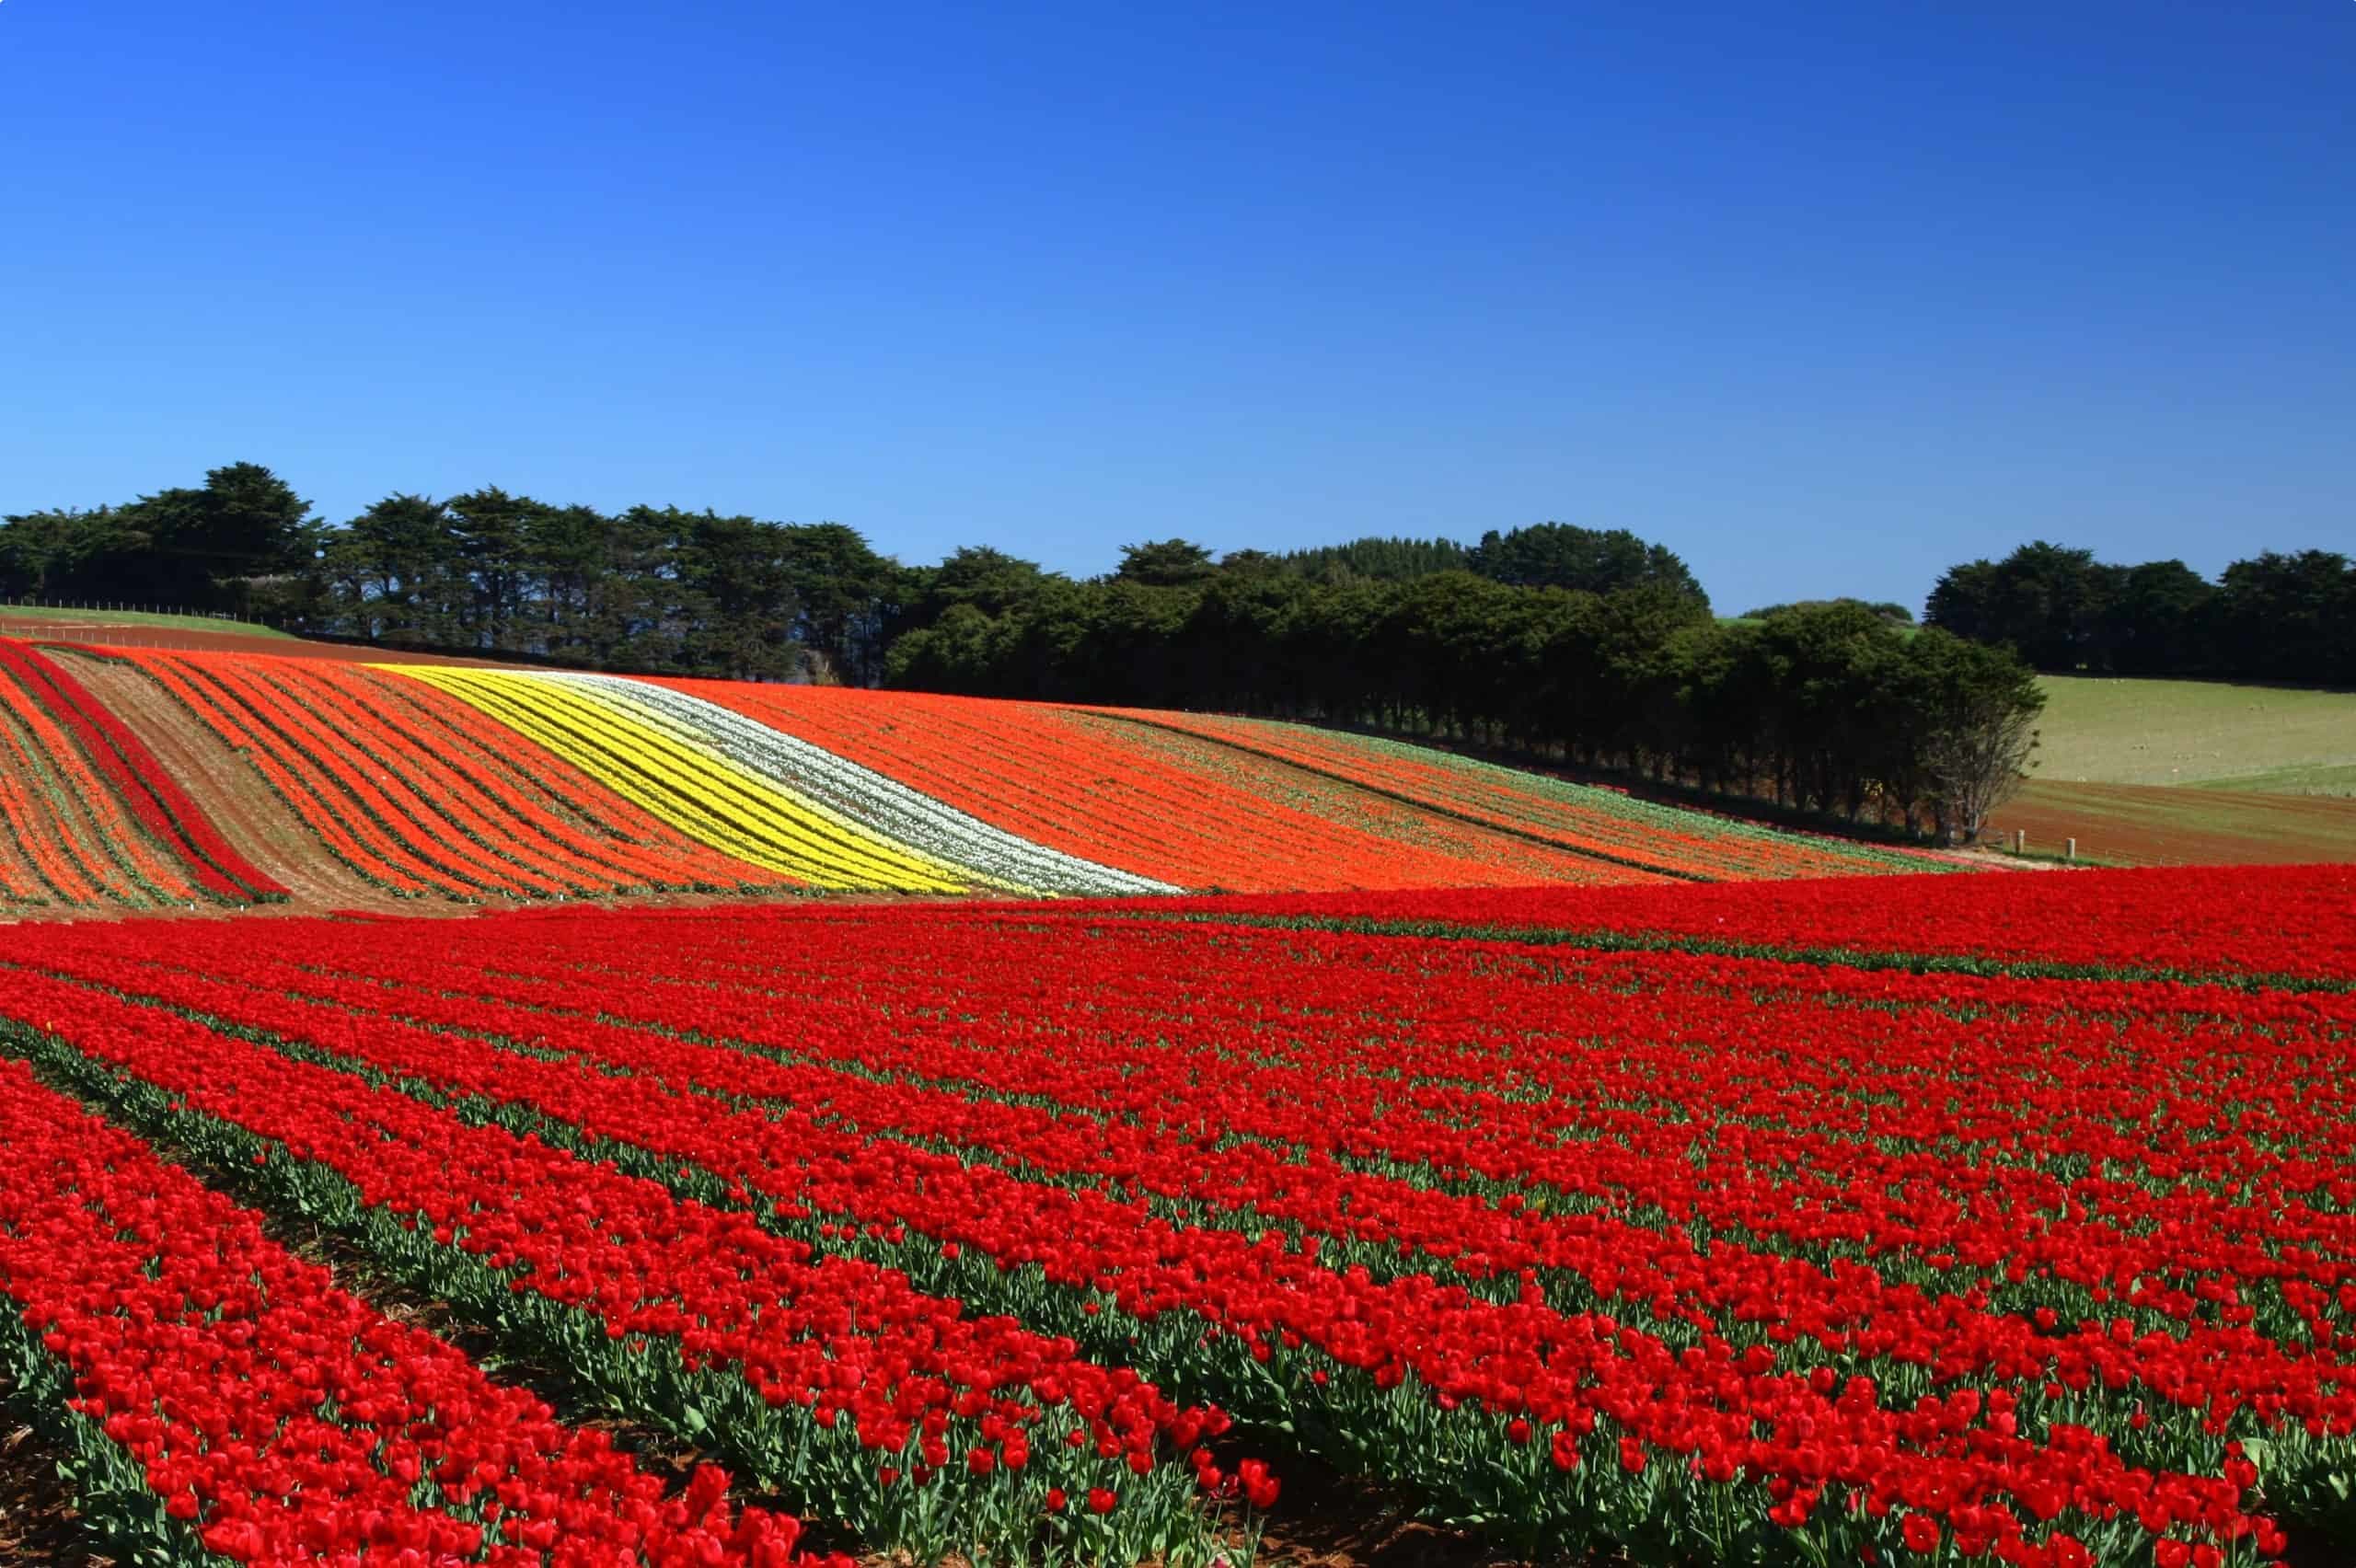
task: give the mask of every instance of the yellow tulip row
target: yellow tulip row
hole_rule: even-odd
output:
[[[687,744],[568,687],[513,672],[443,666],[383,665],[435,686],[534,740],[669,824],[730,855],[827,891],[960,892],[975,880],[956,869],[886,839],[716,755]]]

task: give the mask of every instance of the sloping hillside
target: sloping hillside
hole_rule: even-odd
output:
[[[879,893],[1128,896],[1181,892],[1608,885],[1932,870],[1936,860],[1768,829],[1370,740],[1253,721],[847,690],[171,650],[1,644],[10,763],[1,801],[0,900],[22,908],[248,904],[264,895],[325,907],[682,895]]]
[[[2190,680],[2048,676],[2041,683],[2048,698],[2032,782],[1994,820],[2002,834],[2024,833],[2032,850],[2050,853],[2075,838],[2080,856],[2113,864],[2285,863],[2356,860],[2356,693]]]
[[[87,691],[70,671],[33,647],[0,639],[0,819],[8,830],[0,847],[0,904],[112,904],[133,907],[184,905],[202,899],[245,903],[284,898],[288,891],[222,839],[210,819],[138,737]]]

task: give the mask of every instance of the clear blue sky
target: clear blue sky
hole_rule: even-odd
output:
[[[2127,559],[2178,554],[2204,571],[2262,547],[2356,546],[2356,5],[2347,0],[1906,0],[1034,7],[511,0],[5,0],[0,13],[0,511],[124,499],[240,458],[270,463],[336,520],[394,489],[446,493],[485,483],[611,507],[641,500],[856,526],[907,561],[987,541],[1080,574],[1110,568],[1121,542],[1180,533],[1223,549],[1564,521],[1632,528],[1684,554],[1721,607],[1838,591],[1917,603],[1945,563],[2049,536]]]

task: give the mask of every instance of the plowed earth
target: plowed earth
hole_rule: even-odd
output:
[[[2313,796],[2233,793],[2176,786],[2079,783],[2037,780],[1993,814],[1992,839],[2009,844],[2014,828],[2025,830],[2031,853],[2058,854],[2073,836],[2080,859],[2121,865],[2290,864],[2356,860],[2356,800]]]
[[[131,664],[85,657],[73,659],[73,671],[94,695],[143,738],[163,765],[202,807],[233,847],[290,890],[294,905],[311,913],[344,908],[409,914],[421,913],[420,901],[398,898],[361,876],[336,858],[276,795],[260,772],[148,676]]]

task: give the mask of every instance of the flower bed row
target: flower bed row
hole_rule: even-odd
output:
[[[1612,943],[1733,952],[1878,969],[1934,969],[2055,977],[2188,978],[2264,985],[2356,982],[2356,928],[2346,917],[2356,902],[2356,866],[2148,868],[1899,882],[1885,879],[1849,879],[1590,894],[1577,889],[1399,891],[1362,894],[1283,894],[1240,899],[1158,900],[1130,907],[1169,917],[1196,915],[1267,924],[1292,923],[1435,936],[1490,936],[1575,945]]]
[[[1,639],[0,689],[0,811],[29,875],[12,877],[11,899],[32,903],[54,901],[75,906],[120,902],[136,906],[187,903],[210,895],[198,882],[200,867],[184,859],[177,845],[148,831],[133,815],[134,801],[118,791],[100,769],[103,764],[71,732],[80,715],[60,711],[52,690],[40,672]]]
[[[493,1563],[748,1562],[779,1568],[792,1558],[799,1526],[788,1516],[729,1506],[727,1474],[709,1466],[676,1497],[600,1434],[557,1423],[546,1404],[491,1380],[449,1344],[384,1316],[264,1236],[260,1215],[239,1206],[35,1078],[18,1059],[0,1064],[0,1286],[20,1397],[40,1387],[56,1402],[28,1414],[55,1420],[77,1435],[84,1497],[135,1557],[189,1561],[205,1551],[241,1563],[357,1559],[364,1553]],[[1,1024],[11,1051],[43,1054],[39,1039]]]
[[[192,951],[176,967],[59,938],[47,961],[98,981],[266,1026],[454,1095],[687,1171],[757,1208],[778,1201],[975,1252],[1166,1332],[1136,1352],[1232,1385],[1247,1415],[1276,1399],[1338,1455],[1402,1480],[1442,1470],[1503,1487],[1511,1517],[1596,1531],[1667,1531],[1703,1554],[1805,1538],[1834,1554],[1934,1538],[2042,1562],[2211,1548],[2248,1562],[2274,1539],[2243,1493],[2262,1460],[2272,1499],[2344,1466],[2351,1412],[2332,1345],[2346,1327],[2341,1113],[2329,1068],[2339,998],[1981,981],[1964,990],[1734,961],[1609,955],[1568,974],[1524,949],[976,914],[525,917],[490,922],[466,965],[393,937],[364,962],[285,930],[274,957]],[[1188,1352],[1173,1317],[1267,1353],[1246,1363]],[[1745,1020],[1810,1048],[1745,1055]],[[1033,1320],[1078,1309],[1044,1289],[1009,1301]],[[1945,1082],[1969,1108],[1921,1092]]]
[[[1196,1493],[1209,1458],[1198,1442],[1224,1425],[1218,1412],[1179,1408],[1126,1369],[1099,1367],[1005,1318],[964,1318],[956,1302],[912,1290],[905,1275],[770,1235],[739,1212],[671,1195],[659,1184],[171,1014],[22,974],[8,980],[4,1006],[203,1120],[209,1136],[290,1167],[283,1201],[342,1231],[395,1271],[429,1279],[481,1326],[522,1339],[637,1413],[712,1444],[737,1468],[809,1511],[848,1523],[878,1550],[914,1549],[930,1559],[955,1544],[992,1554],[1034,1549],[1043,1532],[1061,1532],[1127,1562],[1156,1554],[1201,1561],[1210,1540]],[[461,1262],[489,1274],[471,1286],[445,1277]]]
[[[1173,887],[1032,843],[794,736],[757,724],[721,705],[657,683],[595,674],[545,674],[539,677],[600,696],[691,745],[705,747],[895,842],[914,847],[999,885],[1058,894],[1103,896],[1175,892]]]
[[[1920,859],[1833,840],[1784,833],[1668,807],[1453,755],[1444,751],[1278,721],[1185,713],[1095,709],[1125,721],[1200,737],[1470,821],[1630,865],[1697,880],[1812,877],[1927,869]]]
[[[0,670],[11,674],[73,732],[85,752],[128,804],[134,817],[156,840],[177,848],[204,891],[230,902],[283,900],[288,891],[237,852],[134,733],[87,692],[71,672],[32,646],[0,639]]]
[[[963,891],[967,882],[958,870],[886,839],[746,772],[715,752],[683,744],[610,701],[530,674],[433,666],[399,666],[403,674],[464,700],[530,737],[674,826],[740,859],[831,891],[889,890],[942,893]]]
[[[363,877],[398,895],[545,902],[659,890],[999,892],[1104,898],[1209,889],[1594,886],[1909,861],[1859,852],[1845,859],[1791,836],[1694,826],[1710,819],[1644,807],[1591,811],[1554,785],[1459,762],[1397,757],[1369,744],[1278,726],[919,696],[448,666],[379,665],[138,650],[121,653],[245,758],[329,851]],[[16,852],[0,862],[0,893],[16,899],[246,902],[278,891],[231,849],[141,744],[51,659],[20,650],[0,673],[18,699],[0,741],[14,755],[0,804]],[[50,706],[72,741],[58,754]]]
[[[661,888],[752,889],[798,884],[678,834],[511,730],[429,686],[358,666],[326,662],[214,657],[139,651],[133,662],[248,761],[332,852],[362,875],[397,893],[412,895],[537,897]]]
[[[1118,752],[1153,760],[1192,778],[1213,779],[1245,795],[1364,836],[1396,851],[1450,866],[1449,877],[1456,884],[1483,886],[1616,885],[1672,880],[1669,874],[1624,857],[1611,858],[1505,831],[1388,793],[1311,771],[1257,752],[1215,744],[1176,729],[1138,724],[1105,713],[1074,709],[1060,713],[1063,724]]]
[[[2159,1288],[2155,1271],[2220,1273],[2266,1294],[2339,1283],[2271,1257],[2269,1235],[2293,1226],[2326,1271],[2356,1258],[2345,1097],[2332,1077],[2335,1032],[2356,1023],[2356,1004],[2335,997],[2266,999],[2157,986],[2129,1000],[2096,991],[2058,1032],[2050,990],[2018,982],[1905,981],[1696,957],[1605,955],[1575,967],[1512,962],[1494,947],[1423,950],[1366,938],[1228,935],[1214,948],[1182,932],[1110,925],[1009,938],[967,922],[831,922],[787,941],[791,963],[733,950],[753,923],[701,921],[694,951],[651,962],[663,924],[572,930],[559,962],[502,941],[472,964],[386,943],[369,962],[342,957],[276,974],[271,985],[316,992],[342,974],[388,979],[399,996],[335,990],[338,1004],[446,1020],[439,1003],[525,1009],[502,1029],[561,1028],[577,1050],[619,1023],[746,1045],[813,1068],[779,1095],[831,1098],[872,1082],[894,1087],[893,1117],[969,1101],[1083,1119],[1068,1129],[1112,1159],[1194,1147],[1206,1133],[1242,1141],[1184,1168],[1218,1180],[1223,1165],[1253,1170],[1249,1190],[1298,1166],[1302,1188],[1344,1179],[1325,1164],[1467,1186],[1511,1183],[1587,1211],[1656,1213],[1784,1255],[1844,1258],[1960,1290],[2002,1288],[2015,1266],[2085,1286],[2153,1274],[2137,1309],[2206,1322],[2247,1307]],[[1271,1016],[1254,979],[1313,958],[1349,1044]],[[2249,1075],[2257,1030],[2266,1031],[2262,1090],[2240,1090],[2239,1137],[2218,1136],[2191,1111]],[[2126,1021],[2166,1047],[2165,1072],[2099,1048]],[[1443,1216],[1427,1236],[1454,1253],[1498,1216]],[[1918,1085],[1946,1078],[1975,1086],[1967,1107],[1922,1102]],[[1417,997],[1436,986],[1480,998],[1435,1019]],[[1807,1302],[1788,1279],[1769,1290],[1803,1324]],[[251,973],[227,954],[186,960],[202,971]],[[1537,1027],[1592,1043],[1531,1048]],[[1363,1211],[1383,1212],[1379,1182],[1351,1198]],[[1923,1159],[1929,1146],[1952,1146],[1970,1159]],[[2316,1332],[2325,1320],[2276,1302]]]
[[[1382,837],[1248,790],[1088,729],[1076,714],[1049,706],[915,694],[669,679],[659,684],[710,701],[914,788],[988,824],[1058,851],[1177,886],[1237,890],[1454,885],[1519,881],[1485,865]],[[1598,867],[1598,880],[1615,880],[1614,868]]]

